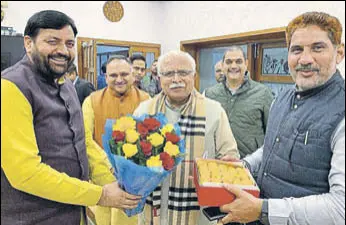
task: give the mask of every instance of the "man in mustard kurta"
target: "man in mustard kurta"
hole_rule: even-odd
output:
[[[47,10],[36,13],[29,19],[24,32],[24,43],[26,54],[19,62],[1,73],[1,224],[8,225],[48,225],[55,224],[86,225],[85,206],[96,205],[126,209],[135,208],[138,204],[140,196],[133,196],[121,190],[110,171],[105,153],[92,148],[86,150],[84,126],[80,104],[72,83],[62,77],[73,63],[75,56],[74,46],[77,30],[72,19],[63,13],[52,10]],[[94,184],[87,182],[91,179]]]
[[[106,77],[107,87],[98,91],[94,92],[87,98],[83,104],[83,110],[86,134],[86,141],[87,149],[96,149],[99,151],[103,151],[102,146],[102,136],[106,119],[117,119],[128,114],[132,114],[133,112],[142,101],[149,99],[149,95],[133,85],[135,79],[132,73],[132,64],[125,57],[118,55],[108,59],[106,67]],[[137,225],[137,215],[130,218],[120,209],[96,206],[92,210],[95,214],[97,225],[124,225]]]

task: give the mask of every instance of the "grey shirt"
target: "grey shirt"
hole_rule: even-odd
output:
[[[345,223],[345,117],[337,126],[331,137],[331,148],[333,152],[331,163],[331,167],[328,178],[330,189],[329,193],[298,198],[269,199],[269,221],[271,225],[289,225],[293,224],[298,225],[340,225]],[[249,163],[251,171],[255,176],[258,173],[262,159],[263,151],[263,146],[252,154],[244,158],[245,161]]]

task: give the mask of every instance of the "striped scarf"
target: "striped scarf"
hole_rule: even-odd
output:
[[[185,140],[186,144],[186,151],[187,155],[183,161],[171,175],[169,183],[168,203],[162,203],[163,204],[168,204],[168,224],[161,224],[162,225],[180,225],[197,224],[199,209],[198,201],[193,182],[189,177],[193,175],[193,160],[197,157],[202,157],[204,150],[205,124],[206,122],[204,97],[194,89],[187,103],[181,111],[181,115],[178,123],[181,129],[182,136]],[[161,193],[161,188],[159,185],[155,190],[147,199],[145,209],[144,208],[145,225],[159,225],[160,217],[158,214],[161,206],[161,194],[168,194],[166,193]],[[162,92],[153,99],[153,103],[149,109],[149,114],[153,115],[159,112],[166,113],[166,103],[165,105],[166,96]]]

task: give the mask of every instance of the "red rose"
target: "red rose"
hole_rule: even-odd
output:
[[[138,123],[137,126],[137,130],[140,135],[142,139],[145,139],[149,132],[147,127],[145,127],[142,123]]]
[[[171,144],[176,144],[180,141],[180,137],[174,134],[166,132],[168,133],[165,134],[167,143],[169,141],[173,143]]]
[[[125,137],[125,133],[120,131],[113,131],[112,134],[112,136],[116,143],[117,142],[124,141]]]
[[[152,147],[151,143],[150,143],[146,141],[140,141],[140,145],[143,152],[145,156],[150,156],[152,153]]]
[[[165,170],[170,170],[174,167],[175,163],[175,161],[172,157],[167,154],[167,155],[162,156],[165,158],[161,159],[162,160],[162,164]],[[162,152],[160,155],[160,159],[161,157]]]
[[[167,152],[164,152],[160,153],[160,160],[163,161],[164,161],[166,158],[171,157]]]
[[[161,125],[159,121],[153,118],[146,118],[143,122],[143,124],[147,127],[149,131],[154,131],[158,129]]]

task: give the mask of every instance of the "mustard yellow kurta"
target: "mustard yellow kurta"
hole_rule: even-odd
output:
[[[107,87],[93,93],[88,97],[86,98],[83,104],[83,110],[86,138],[86,143],[87,149],[92,149],[104,152],[102,148],[102,135],[104,132],[104,127],[106,119],[116,119],[133,113],[133,112],[142,101],[149,99],[149,95],[146,93],[134,87],[133,87],[123,96],[117,96]],[[90,208],[95,214],[97,225],[137,225],[137,216],[131,217],[132,218],[127,217],[123,210],[112,208],[96,206]]]

